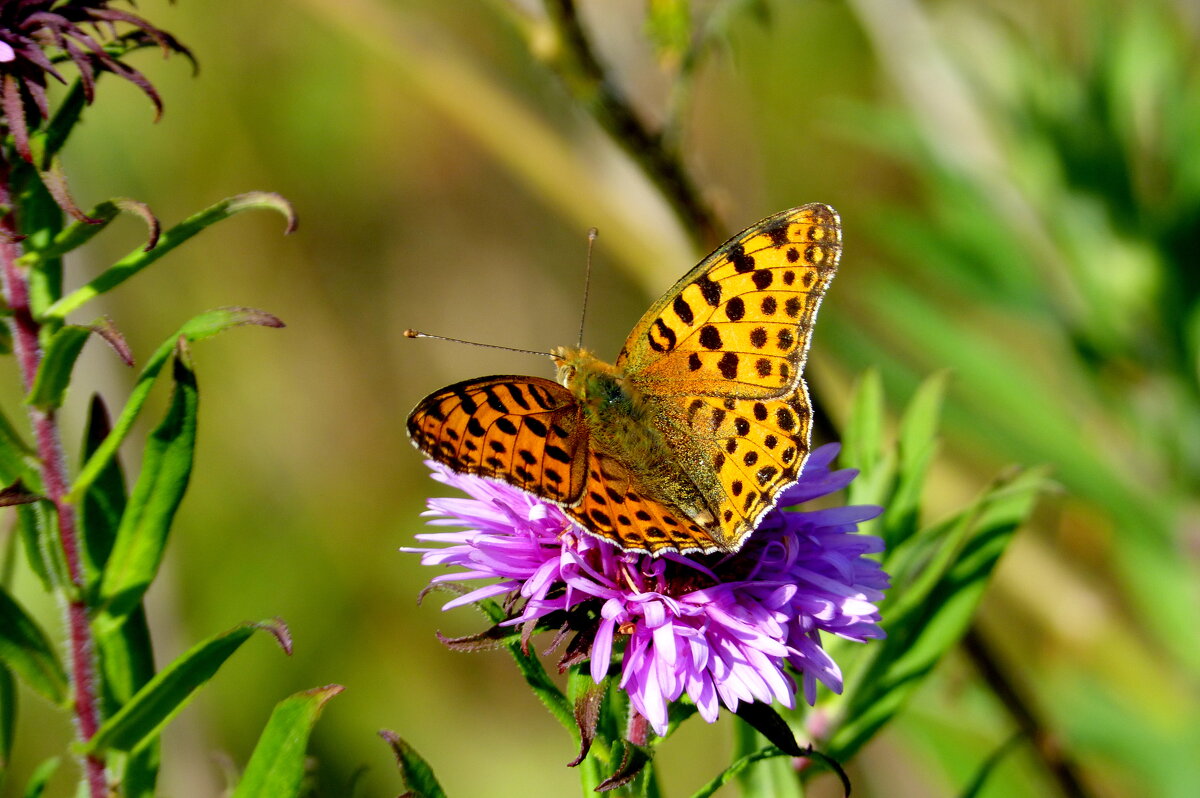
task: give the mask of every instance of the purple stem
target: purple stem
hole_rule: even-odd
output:
[[[85,581],[80,549],[81,542],[74,506],[65,499],[68,487],[60,433],[53,410],[43,410],[30,405],[28,410],[34,432],[44,490],[55,509],[63,555],[73,589],[66,591],[66,618],[70,641],[70,665],[74,694],[74,711],[78,737],[85,743],[93,737],[99,727],[100,715],[96,692],[97,674],[89,612],[84,600]],[[18,362],[25,390],[31,388],[42,358],[39,340],[39,324],[30,311],[28,276],[15,264],[21,253],[12,212],[0,219],[0,275],[11,314],[14,353]],[[83,764],[91,798],[105,798],[108,792],[104,761],[89,753],[84,758]],[[0,192],[7,194],[7,185],[0,185]]]

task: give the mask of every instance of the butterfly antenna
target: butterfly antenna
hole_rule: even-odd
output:
[[[460,343],[474,346],[497,349],[507,351],[526,354],[530,354],[555,358],[554,354],[547,352],[470,341],[463,339],[448,337],[426,333],[411,329],[406,329],[403,334],[408,338],[427,338]]]
[[[594,243],[598,235],[598,229],[593,227],[588,230],[588,245],[585,275],[585,282],[581,316],[578,339],[578,348],[582,348],[583,340],[584,328],[590,288],[590,278],[592,267],[592,255]]]

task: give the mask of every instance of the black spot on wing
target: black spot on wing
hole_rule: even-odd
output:
[[[690,306],[683,298],[682,293],[675,297],[673,304],[673,308],[677,316],[686,324],[690,326],[694,321],[694,314]]]

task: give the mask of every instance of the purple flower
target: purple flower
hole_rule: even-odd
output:
[[[877,606],[889,581],[877,561],[864,556],[883,550],[880,538],[856,533],[857,525],[882,513],[876,506],[843,506],[791,513],[781,509],[836,492],[852,482],[857,471],[829,469],[840,447],[833,443],[813,451],[797,484],[789,488],[736,555],[664,556],[657,558],[622,551],[577,529],[560,508],[516,488],[474,476],[458,475],[431,461],[434,478],[466,492],[471,498],[428,500],[429,525],[467,527],[459,531],[418,534],[431,547],[402,549],[421,553],[423,564],[452,566],[457,569],[434,578],[433,583],[481,579],[494,580],[446,603],[445,609],[500,595],[514,596],[509,624],[520,624],[569,609],[573,618],[588,618],[587,627],[574,630],[591,638],[591,675],[598,683],[607,675],[614,652],[620,655],[620,686],[659,736],[668,730],[668,705],[686,693],[706,721],[715,722],[721,705],[735,711],[741,702],[774,702],[794,708],[799,673],[806,701],[814,703],[818,681],[837,693],[843,688],[840,669],[822,648],[821,632],[857,641],[882,637]]]

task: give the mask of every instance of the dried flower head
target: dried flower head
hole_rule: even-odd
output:
[[[122,61],[119,55],[135,47],[154,44],[162,48],[165,55],[175,52],[191,57],[190,52],[172,36],[131,12],[110,8],[110,0],[0,0],[0,107],[3,111],[3,122],[12,134],[18,152],[25,161],[33,162],[28,133],[51,115],[46,90],[48,76],[66,83],[57,66],[68,61],[77,68],[86,102],[92,102],[98,73],[105,71],[113,73],[139,87],[153,103],[157,113],[161,113],[161,100],[152,84],[141,72]]]
[[[477,477],[459,475],[431,462],[435,479],[467,492],[469,499],[430,499],[430,525],[467,527],[462,531],[420,534],[419,539],[437,546],[404,550],[421,553],[423,564],[461,568],[432,579],[433,583],[481,579],[498,579],[447,602],[446,609],[496,596],[510,596],[510,624],[522,624],[551,616],[564,617],[576,636],[559,666],[590,657],[591,676],[598,683],[608,675],[614,656],[619,656],[619,683],[634,707],[660,736],[668,729],[668,705],[686,693],[706,721],[715,722],[721,705],[736,711],[740,702],[777,702],[793,708],[798,673],[807,702],[815,702],[817,682],[840,693],[842,673],[822,647],[822,632],[857,641],[883,637],[876,606],[889,582],[886,574],[868,555],[883,549],[880,538],[856,533],[857,524],[879,515],[881,507],[845,506],[794,512],[781,509],[836,492],[851,483],[857,471],[829,469],[839,447],[827,444],[812,453],[797,484],[789,488],[736,555],[653,557],[625,552],[579,531],[559,508],[519,489]]]

